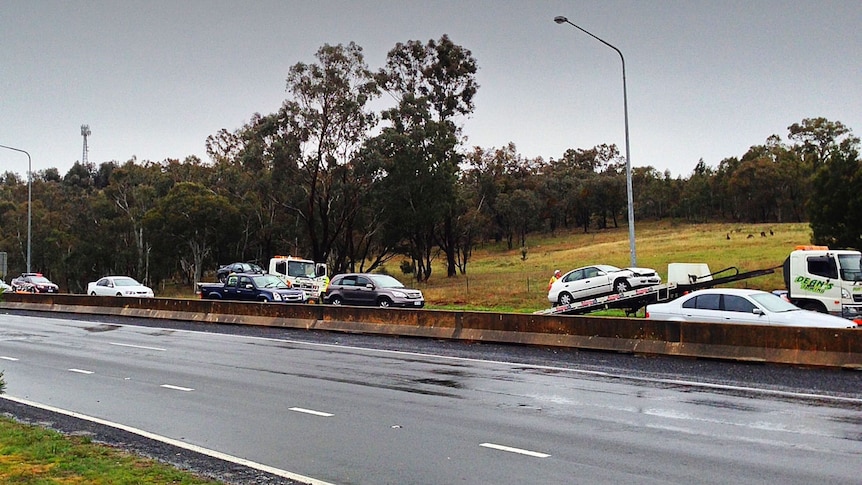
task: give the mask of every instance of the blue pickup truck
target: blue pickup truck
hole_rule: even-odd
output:
[[[244,273],[233,273],[228,275],[224,283],[199,283],[197,289],[200,299],[208,299],[242,301],[292,303],[315,303],[315,298],[303,290],[290,288],[286,283],[275,275]]]

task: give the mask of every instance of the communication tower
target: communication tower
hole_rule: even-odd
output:
[[[81,126],[81,134],[83,137],[83,153],[81,162],[85,167],[88,163],[88,137],[91,133],[89,126],[85,124]]]

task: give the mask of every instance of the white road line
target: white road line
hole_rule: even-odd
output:
[[[326,417],[330,417],[334,416],[334,414],[318,411],[302,408],[297,407],[293,407],[288,410],[317,416]]]
[[[11,357],[4,356],[0,356],[0,359],[10,361],[18,361],[19,359]]]
[[[551,455],[543,453],[500,445],[491,443],[481,443],[480,446],[493,449],[525,455],[540,458],[546,458],[551,456]]]
[[[168,389],[177,390],[187,392],[195,391],[194,390],[193,388],[189,388],[171,385],[167,384],[164,384],[160,386],[160,387]]]
[[[75,373],[85,374],[87,375],[95,373],[93,371],[83,370],[81,369],[71,368],[67,370]]]
[[[334,485],[334,484],[255,462],[216,451],[186,443],[182,441],[173,439],[117,423],[30,401],[6,395],[1,395],[0,399],[5,399],[22,404],[65,415],[126,431],[150,439],[226,461],[251,468],[299,482],[311,485]]]
[[[109,345],[119,346],[124,347],[140,349],[148,350],[161,351],[166,351],[166,349],[162,348],[143,346],[127,344],[110,342]]]

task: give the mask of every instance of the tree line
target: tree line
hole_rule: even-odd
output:
[[[286,77],[286,99],[276,113],[253,115],[248,123],[234,130],[223,129],[206,139],[207,161],[191,156],[183,160],[107,162],[98,165],[77,163],[63,176],[54,168],[32,174],[32,267],[70,291],[81,292],[86,283],[106,274],[128,274],[153,284],[175,279],[191,285],[220,263],[267,260],[275,254],[291,254],[329,263],[332,272],[372,271],[393,260],[419,281],[426,281],[440,262],[448,277],[466,273],[473,248],[486,241],[505,242],[510,248],[527,247],[530,234],[574,229],[588,231],[618,226],[627,210],[625,162],[615,145],[569,149],[558,158],[524,158],[513,143],[498,148],[467,147],[461,129],[475,105],[477,63],[470,51],[443,36],[439,40],[399,42],[388,54],[384,66],[373,72],[365,63],[361,47],[354,44],[320,47],[313,63],[296,63]],[[689,222],[811,222],[815,243],[862,248],[862,225],[856,209],[862,208],[859,140],[842,122],[810,117],[788,127],[787,142],[775,134],[740,157],[727,158],[714,168],[700,160],[690,175],[673,177],[650,166],[632,168],[635,217],[639,220],[671,218]],[[9,253],[9,274],[25,271],[27,241],[27,178],[7,171],[0,178],[0,250]],[[390,101],[390,106],[375,112],[371,107],[378,98]]]

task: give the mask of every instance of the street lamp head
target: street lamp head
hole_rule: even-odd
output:
[[[567,23],[568,21],[568,19],[564,16],[556,16],[554,19],[555,22],[559,24]]]

